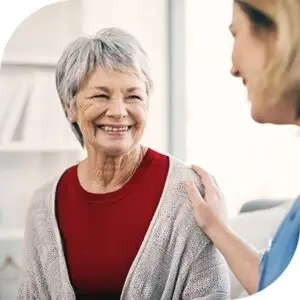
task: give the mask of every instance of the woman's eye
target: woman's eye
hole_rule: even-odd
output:
[[[103,94],[97,94],[99,95],[95,95],[91,98],[106,98],[107,100],[108,96],[109,95]]]
[[[128,98],[132,100],[137,100],[142,101],[143,100],[140,96],[134,95],[130,95]]]

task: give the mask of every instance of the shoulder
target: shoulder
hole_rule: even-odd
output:
[[[278,241],[287,240],[293,240],[298,242],[299,237],[300,217],[300,197],[299,197],[294,201],[293,201],[285,217],[282,221],[275,235],[272,244],[272,248]]]
[[[298,225],[300,225],[300,197],[299,195],[297,199],[293,201],[289,212],[288,215],[287,219],[294,220],[295,218],[298,222]]]
[[[167,187],[165,195],[167,199],[169,210],[174,216],[174,225],[179,234],[186,236],[190,244],[197,245],[198,250],[203,249],[203,247],[209,243],[209,239],[197,224],[193,213],[191,204],[184,186],[184,180],[190,180],[194,181],[202,195],[204,190],[204,188],[199,177],[192,169],[179,159],[170,156],[170,172],[166,184]]]
[[[43,220],[47,220],[51,214],[54,209],[54,199],[58,182],[59,182],[60,176],[47,182],[34,191],[31,197],[27,214],[27,224],[29,220],[33,224],[40,224]]]
[[[41,207],[47,204],[47,199],[51,198],[55,193],[57,184],[58,184],[59,180],[58,176],[57,178],[52,179],[52,180],[47,182],[34,191],[33,195],[32,196],[31,206],[34,207]]]
[[[269,248],[264,252],[261,258],[260,265],[261,277],[260,275],[259,290],[260,290],[266,287],[276,280],[282,273],[286,269],[290,262],[293,257],[298,245],[299,241],[300,212],[300,198],[299,198],[292,202],[292,205],[288,213],[287,213],[275,235],[273,241],[269,244]],[[276,263],[276,262],[280,261],[280,264]]]
[[[57,190],[61,184],[65,184],[65,181],[67,180],[73,179],[74,174],[74,170],[76,170],[75,166],[71,166],[62,172],[62,173],[48,181],[35,190],[32,195],[30,204],[29,211],[34,210],[32,211],[50,209],[54,207],[54,201],[53,201],[57,193]]]
[[[45,232],[52,234],[52,226],[54,211],[54,201],[52,200],[55,193],[55,189],[58,179],[56,179],[41,186],[41,187],[34,191],[27,211],[26,218],[24,236],[24,242],[27,247],[34,247],[38,245],[42,245],[41,239],[45,240]]]
[[[198,188],[200,193],[203,195],[204,193],[204,188],[201,182],[201,180],[199,176],[191,169],[192,168],[182,161],[172,156],[169,156],[170,166],[170,173],[169,175],[170,185],[174,187],[177,187],[178,191],[178,192],[183,193],[187,197],[183,184],[186,180],[194,182]]]
[[[282,233],[280,232],[293,231],[297,231],[300,225],[300,198],[299,196],[296,200],[292,201],[293,202],[287,201],[288,202],[281,206],[286,207],[287,207],[288,211],[286,214],[285,218],[282,220],[281,224],[278,229],[277,234],[278,235]]]

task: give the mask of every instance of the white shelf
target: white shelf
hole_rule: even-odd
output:
[[[23,240],[24,234],[24,230],[20,229],[0,229],[0,242],[5,242],[18,241]]]
[[[30,153],[41,152],[45,153],[58,152],[75,152],[80,153],[84,151],[80,148],[80,145],[76,146],[77,145],[64,145],[58,146],[46,145],[42,145],[28,144],[21,142],[13,142],[15,143],[4,144],[0,144],[0,153],[6,152],[15,153],[22,153],[26,152]]]
[[[32,67],[38,67],[55,68],[59,58],[57,57],[47,57],[39,56],[41,57],[36,56],[34,57],[15,55],[5,55],[2,60],[1,65],[6,66],[18,66],[23,67],[21,66]]]

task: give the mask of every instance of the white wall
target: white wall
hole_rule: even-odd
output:
[[[55,62],[58,58],[66,44],[70,42],[80,31],[81,21],[74,1],[61,1],[41,8],[21,22],[12,35],[4,51],[4,61],[10,60],[23,62],[25,61],[32,62],[41,61],[46,63],[51,62]]]

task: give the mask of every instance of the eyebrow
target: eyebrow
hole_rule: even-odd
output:
[[[100,90],[104,92],[109,93],[110,91],[111,90],[107,87],[103,86],[94,86],[89,89],[91,90]],[[137,87],[131,87],[129,88],[128,88],[124,91],[131,93],[129,92],[141,91],[141,88]]]
[[[110,90],[108,90],[110,89],[104,86],[93,86],[95,87],[91,87],[90,90],[99,90],[103,91],[107,93],[109,93]]]
[[[137,87],[131,87],[127,89],[126,88],[126,92],[128,92],[131,93],[129,92],[141,91],[141,88]]]

